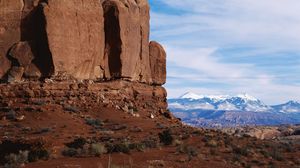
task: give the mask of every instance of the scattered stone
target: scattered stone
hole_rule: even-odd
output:
[[[16,117],[16,121],[20,121],[19,122],[24,120],[25,118],[25,116],[23,115]]]
[[[155,118],[154,114],[151,113],[150,116],[151,119],[154,119]]]

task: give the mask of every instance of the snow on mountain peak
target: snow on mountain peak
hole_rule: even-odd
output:
[[[192,92],[188,92],[179,97],[181,99],[200,99],[204,97],[204,96],[196,94]]]
[[[230,98],[230,96],[226,95],[200,95],[192,92],[188,92],[179,97],[179,99],[192,99],[194,100],[206,98],[218,100],[224,100],[228,98]]]
[[[188,92],[179,97],[179,99],[194,99],[194,100],[206,98],[218,100],[223,100],[231,98],[231,96],[227,95],[200,95],[192,92]],[[258,99],[246,93],[242,94],[240,94],[234,97],[237,97],[243,99],[253,101],[257,101]]]
[[[300,103],[296,101],[292,101],[294,100],[288,102],[285,104],[292,105],[300,105]]]
[[[258,99],[246,93],[242,94],[240,94],[236,96],[240,98],[243,99],[253,101],[257,101]]]
[[[230,98],[230,96],[226,95],[210,95],[208,96],[204,96],[211,99],[221,100],[224,100]]]

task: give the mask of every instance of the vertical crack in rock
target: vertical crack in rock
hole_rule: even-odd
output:
[[[34,61],[34,62],[40,70],[42,74],[43,77],[48,77],[54,73],[54,68],[52,56],[51,52],[49,48],[48,38],[46,30],[47,24],[43,10],[46,4],[40,4],[37,9],[34,15],[34,19],[35,19],[33,26],[36,34],[35,38],[36,44],[36,57]]]
[[[105,53],[108,57],[109,68],[110,72],[112,78],[119,78],[121,77],[121,73],[122,65],[120,55],[121,57],[121,47],[120,28],[119,20],[118,15],[118,9],[114,5],[108,4],[104,6],[105,14],[104,12],[105,36]]]

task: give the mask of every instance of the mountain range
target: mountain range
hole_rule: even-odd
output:
[[[242,94],[234,96],[224,95],[200,95],[190,92],[188,92],[178,98],[168,100],[169,105],[169,109],[178,117],[182,119],[185,123],[190,124],[195,126],[206,127],[230,127],[250,125],[271,125],[292,124],[296,124],[300,123],[300,103],[295,101],[290,101],[286,103],[272,106],[267,105],[260,100],[248,94]]]

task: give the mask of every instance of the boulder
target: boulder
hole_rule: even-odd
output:
[[[34,56],[31,50],[30,44],[27,42],[18,42],[11,48],[9,52],[9,56],[14,60],[13,62],[19,66],[24,67],[26,69],[31,63],[34,58]]]
[[[105,26],[105,34],[106,38],[105,51],[105,57],[108,63],[110,72],[110,76],[113,78],[124,78],[133,81],[137,81],[149,83],[151,82],[151,77],[149,59],[149,18],[150,20],[149,11],[149,5],[147,0],[105,0],[103,3]]]
[[[37,66],[35,64],[31,63],[25,70],[24,75],[25,78],[34,79],[40,79],[42,77],[42,73],[41,72]]]
[[[95,79],[102,76],[100,70],[104,69],[104,65],[102,64],[104,49],[104,28],[103,11],[99,0],[48,0],[47,5],[43,6],[43,14],[45,18],[45,29],[47,36],[49,50],[51,54],[54,67],[54,74],[57,74],[61,72],[65,72],[78,79]]]
[[[24,67],[20,67],[14,66],[9,70],[7,77],[7,81],[10,83],[16,82],[20,82],[22,81],[22,77],[24,73]]]
[[[163,47],[158,43],[154,41],[151,41],[149,45],[150,57],[150,61],[151,73],[154,86],[155,85],[162,85],[166,83],[166,53]]]

